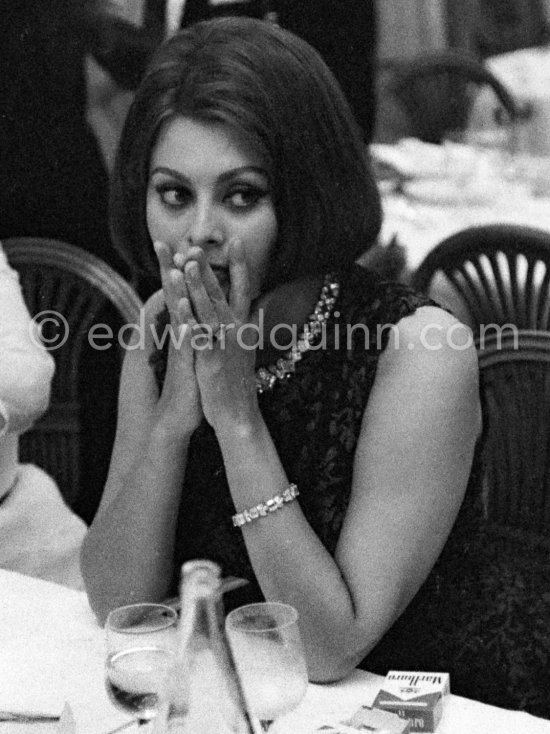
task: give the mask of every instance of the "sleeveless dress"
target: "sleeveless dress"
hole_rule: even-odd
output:
[[[483,521],[479,483],[479,445],[466,495],[452,532],[436,565],[410,605],[359,667],[384,675],[390,669],[450,672],[452,692],[499,706],[526,709],[540,716],[550,716],[550,567],[547,548],[527,551],[503,538]],[[379,325],[391,325],[433,301],[401,284],[386,281],[356,265],[336,276],[341,290],[321,348],[306,352],[289,379],[278,381],[272,390],[259,395],[260,408],[288,477],[300,490],[298,501],[305,516],[329,552],[334,554],[350,494],[354,454],[365,408],[375,378],[379,355],[386,345],[389,329],[378,330]],[[177,531],[174,587],[176,591],[180,564],[200,556],[219,562],[225,574],[247,578],[250,584],[226,595],[226,609],[263,599],[241,533],[232,526],[231,517],[236,512],[228,487],[221,453],[213,430],[204,420],[191,439]],[[152,361],[160,385],[164,375],[166,356],[159,351]],[[364,325],[353,330],[351,344],[347,344],[348,325]]]

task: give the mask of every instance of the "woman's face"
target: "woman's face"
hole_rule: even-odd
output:
[[[259,295],[271,252],[277,236],[277,221],[266,165],[258,156],[246,150],[229,127],[215,123],[204,123],[184,117],[177,117],[167,123],[161,131],[151,157],[147,195],[147,224],[152,241],[161,240],[185,256],[191,247],[198,247],[203,250],[227,296],[229,289],[229,245],[234,238],[241,241],[247,263],[253,299]]]

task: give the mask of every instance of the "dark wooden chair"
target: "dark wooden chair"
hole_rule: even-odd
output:
[[[500,224],[475,226],[465,229],[445,239],[431,251],[413,274],[412,285],[422,292],[430,293],[434,284],[444,276],[446,285],[465,307],[469,324],[477,335],[482,324],[514,324],[517,328],[550,331],[550,232],[517,225]]]
[[[107,264],[95,256],[67,243],[51,239],[22,237],[3,240],[2,245],[11,266],[18,272],[24,297],[30,313],[41,326],[44,341],[56,363],[49,410],[20,440],[20,459],[37,464],[55,478],[66,501],[75,511],[80,511],[81,493],[84,472],[82,466],[84,425],[83,402],[89,400],[93,411],[94,399],[101,401],[101,390],[96,388],[103,378],[96,369],[102,358],[119,370],[123,350],[117,339],[118,330],[124,323],[139,323],[141,302],[131,286]],[[100,321],[113,330],[113,340],[97,338],[96,343],[103,347],[110,343],[109,350],[92,352],[88,338],[91,327]],[[118,385],[118,374],[108,374],[107,379]],[[97,394],[87,395],[86,385],[91,385],[90,390]],[[102,488],[97,487],[96,505]],[[91,354],[96,361],[92,362],[85,356]]]
[[[503,533],[541,539],[550,547],[550,331],[508,330],[500,333],[496,331],[479,339],[478,345],[481,390],[486,422],[482,456],[482,497],[486,518],[492,525],[502,529]]]
[[[409,135],[431,143],[440,143],[448,133],[463,130],[467,127],[470,110],[476,95],[482,88],[490,88],[499,102],[494,123],[503,125],[514,122],[528,113],[516,101],[510,91],[475,57],[460,52],[445,52],[427,55],[407,62],[394,62],[391,70],[388,91],[405,114],[408,121]]]

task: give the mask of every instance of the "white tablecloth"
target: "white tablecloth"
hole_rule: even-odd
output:
[[[12,572],[0,570],[0,710],[10,710],[13,703],[18,702],[22,708],[47,713],[60,713],[66,700],[71,704],[77,724],[78,734],[102,734],[127,721],[128,717],[119,712],[109,701],[103,682],[104,651],[102,630],[98,625],[88,605],[86,594],[65,587]],[[47,731],[56,731],[54,725],[0,723],[0,734]]]
[[[381,243],[388,243],[395,237],[405,250],[408,270],[414,271],[430,251],[445,238],[472,225],[503,223],[525,225],[550,231],[550,158],[519,155],[510,156],[503,152],[492,150],[479,150],[467,145],[451,143],[432,145],[413,139],[406,139],[393,146],[375,145],[370,148],[374,159],[390,165],[404,177],[403,193],[396,193],[394,182],[388,181],[380,183],[384,216],[381,234]]]
[[[272,734],[311,734],[325,723],[346,720],[362,705],[370,705],[374,699],[383,678],[357,670],[342,683],[324,686],[310,685],[305,699],[295,713],[287,715],[276,727]],[[452,694],[446,701],[442,720],[437,729],[437,734],[550,734],[550,721],[537,718],[523,712],[510,711],[482,704]]]
[[[111,705],[103,688],[103,635],[90,610],[84,593],[10,572],[0,570],[0,709],[7,708],[16,700],[26,699],[29,707],[39,705],[59,710],[65,700],[71,704],[77,724],[77,734],[106,734],[127,720]],[[351,715],[361,704],[371,704],[382,678],[356,670],[348,679],[339,683],[321,686],[310,684],[306,697],[297,710],[277,723],[272,734],[312,734],[323,723],[340,721]],[[518,712],[507,711],[451,695],[437,734],[550,734],[550,722]],[[39,734],[56,731],[56,724],[20,724],[0,723],[0,734]],[[125,734],[135,734],[135,727],[124,729]]]
[[[539,228],[550,231],[550,197],[531,197],[521,190],[514,193],[512,188],[510,194],[492,202],[427,202],[394,195],[383,195],[384,217],[381,238],[384,243],[389,243],[394,235],[400,244],[404,246],[408,269],[413,270],[417,268],[428,253],[445,238],[469,226],[500,223],[517,224]]]

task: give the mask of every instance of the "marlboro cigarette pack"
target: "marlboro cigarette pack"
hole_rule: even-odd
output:
[[[434,732],[441,718],[445,698],[450,692],[450,681],[448,673],[439,673],[400,671],[389,671],[382,686],[375,699],[373,707],[394,713],[402,718],[410,720],[410,732]]]
[[[409,734],[410,730],[410,725],[408,721],[401,718],[395,714],[365,706],[363,706],[348,720],[333,724],[329,723],[319,727],[316,731],[317,734],[357,734],[357,732],[368,732],[371,734]]]

